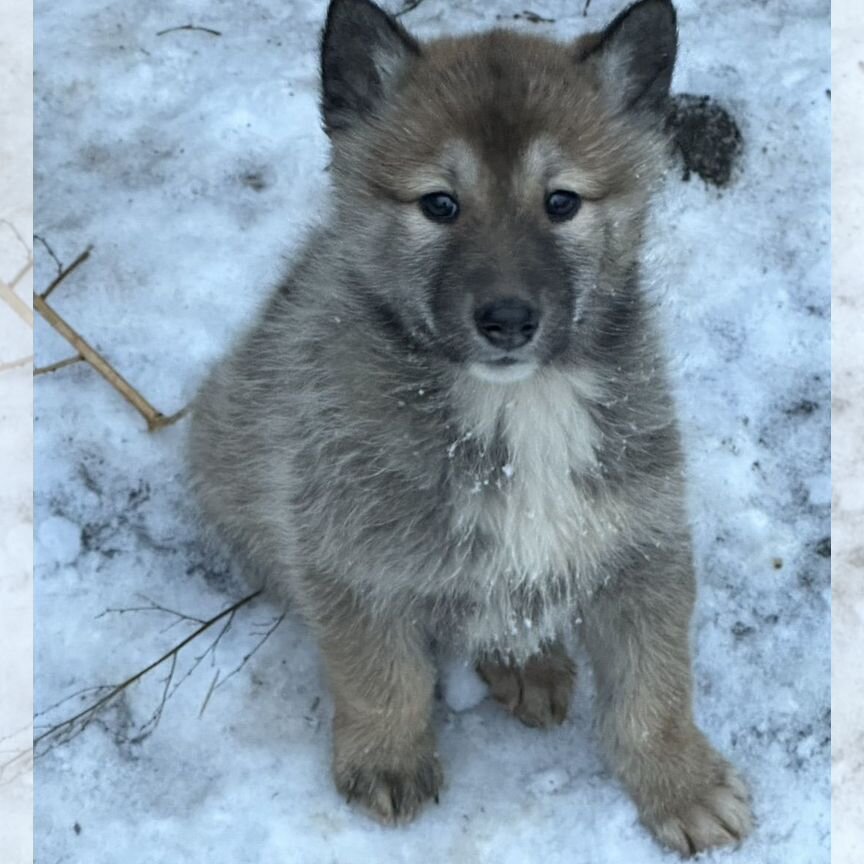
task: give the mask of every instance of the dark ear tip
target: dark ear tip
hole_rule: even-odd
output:
[[[664,15],[668,16],[669,22],[672,28],[677,28],[677,10],[672,0],[638,0],[628,7],[618,16],[617,20],[622,22],[634,15],[640,17],[645,16],[658,17]]]
[[[337,28],[340,24],[370,16],[374,18],[390,19],[386,12],[371,0],[330,0],[325,19],[324,31],[325,40],[328,33]]]

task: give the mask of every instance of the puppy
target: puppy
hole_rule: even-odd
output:
[[[385,821],[407,820],[438,793],[441,776],[431,719],[436,672],[431,645],[443,641],[473,658],[497,697],[530,726],[560,723],[567,712],[574,671],[562,638],[576,624],[595,669],[599,733],[611,768],[633,797],[643,822],[661,842],[685,854],[739,841],[751,828],[747,794],[741,781],[693,723],[689,632],[695,589],[678,432],[657,331],[642,291],[640,258],[647,207],[669,156],[665,120],[677,45],[676,15],[670,0],[640,0],[604,29],[570,44],[501,30],[421,43],[369,0],[332,0],[321,51],[323,123],[332,145],[332,205],[329,221],[312,235],[255,325],[208,378],[195,403],[190,452],[191,477],[205,514],[257,573],[302,611],[319,638],[334,700],[333,771],[338,790]]]

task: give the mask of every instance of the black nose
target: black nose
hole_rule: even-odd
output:
[[[533,338],[538,328],[539,320],[539,313],[535,308],[523,301],[515,298],[505,298],[487,304],[476,309],[474,316],[477,329],[486,340],[498,349],[511,350],[524,346]]]

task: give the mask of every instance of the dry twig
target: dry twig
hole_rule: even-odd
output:
[[[216,685],[214,685],[217,689],[225,684],[228,680],[241,671],[251,658],[256,654],[283,622],[285,618],[285,612],[274,619],[264,632],[262,636],[249,652],[242,658],[240,664],[236,667]]]
[[[259,589],[224,609],[216,615],[205,621],[191,633],[156,660],[118,685],[105,685],[78,692],[75,696],[89,691],[104,693],[93,704],[65,720],[51,726],[35,737],[33,743],[36,754],[41,755],[60,743],[64,743],[82,732],[130,686],[167,661],[172,662],[165,680],[161,698],[157,708],[133,740],[139,741],[153,730],[158,723],[167,700],[177,687],[171,689],[178,655],[186,646],[223,619],[233,617],[239,609],[249,603],[263,592]],[[54,709],[72,697],[68,697],[55,704]],[[39,712],[36,716],[44,716],[51,708]],[[218,639],[225,633],[224,627]]]
[[[28,356],[11,362],[0,363],[0,372],[4,372],[13,369],[22,367],[31,364],[33,360],[33,355]]]
[[[171,32],[184,31],[198,31],[207,33],[216,37],[222,36],[221,32],[210,28],[188,24],[165,29],[156,33],[157,36],[161,36]]]
[[[27,305],[14,291],[11,287],[0,281],[0,299],[6,302],[16,314],[32,328],[34,320],[33,312]]]
[[[67,267],[61,270],[48,286],[41,294],[34,292],[34,307],[44,319],[68,341],[77,351],[79,357],[88,363],[112,385],[146,420],[149,431],[154,431],[174,424],[188,412],[188,407],[172,415],[165,416],[146,400],[141,393],[122,377],[106,359],[100,354],[66,321],[56,311],[47,301],[51,293],[79,266],[89,258],[92,247],[88,247]],[[59,369],[78,361],[75,357],[38,370],[38,375]]]
[[[43,236],[34,234],[34,240],[39,241],[46,250],[55,263],[58,273],[62,271],[63,267],[60,260],[49,243]]]
[[[80,355],[78,355],[41,367],[35,368],[33,372],[34,376],[50,373],[82,361],[85,359]]]
[[[394,14],[394,17],[400,17],[409,13],[419,7],[425,0],[410,0],[402,9]]]
[[[0,224],[7,226],[25,251],[27,258],[26,263],[9,284],[0,279],[0,301],[4,301],[31,329],[34,323],[34,317],[32,309],[15,293],[16,286],[33,265],[33,259],[31,249],[14,224],[6,219],[0,219]]]
[[[530,10],[523,10],[522,12],[509,15],[501,15],[495,16],[500,20],[504,20],[511,17],[514,20],[525,20],[532,24],[556,23],[556,19],[544,17]]]
[[[57,275],[48,286],[41,294],[42,299],[47,299],[50,295],[74,270],[88,259],[92,250],[93,246],[88,246],[67,268],[60,267]],[[53,254],[53,250],[50,254]]]
[[[156,612],[173,616],[179,621],[186,621],[191,623],[200,624],[206,623],[204,619],[186,614],[160,604],[143,594],[136,595],[148,603],[146,606],[127,607],[119,608],[108,608],[95,617],[97,620],[110,614],[117,614],[122,615],[131,612]]]

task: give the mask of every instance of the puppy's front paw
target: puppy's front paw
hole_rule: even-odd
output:
[[[349,803],[358,805],[382,823],[390,825],[409,822],[414,819],[424,802],[431,798],[437,802],[439,789],[442,781],[442,773],[438,757],[429,748],[396,760],[382,760],[380,753],[370,752],[358,760],[347,760],[333,767],[337,787]]]
[[[729,764],[714,752],[705,763],[705,774],[711,778],[708,783],[696,784],[689,790],[679,791],[673,802],[661,807],[650,806],[642,811],[642,820],[661,842],[687,858],[709,848],[737,844],[749,834],[752,828],[752,817],[747,788]]]
[[[561,724],[566,717],[574,686],[575,666],[563,650],[557,647],[531,658],[521,666],[498,660],[484,661],[478,664],[477,671],[489,686],[492,696],[525,724],[532,727],[547,727]]]

